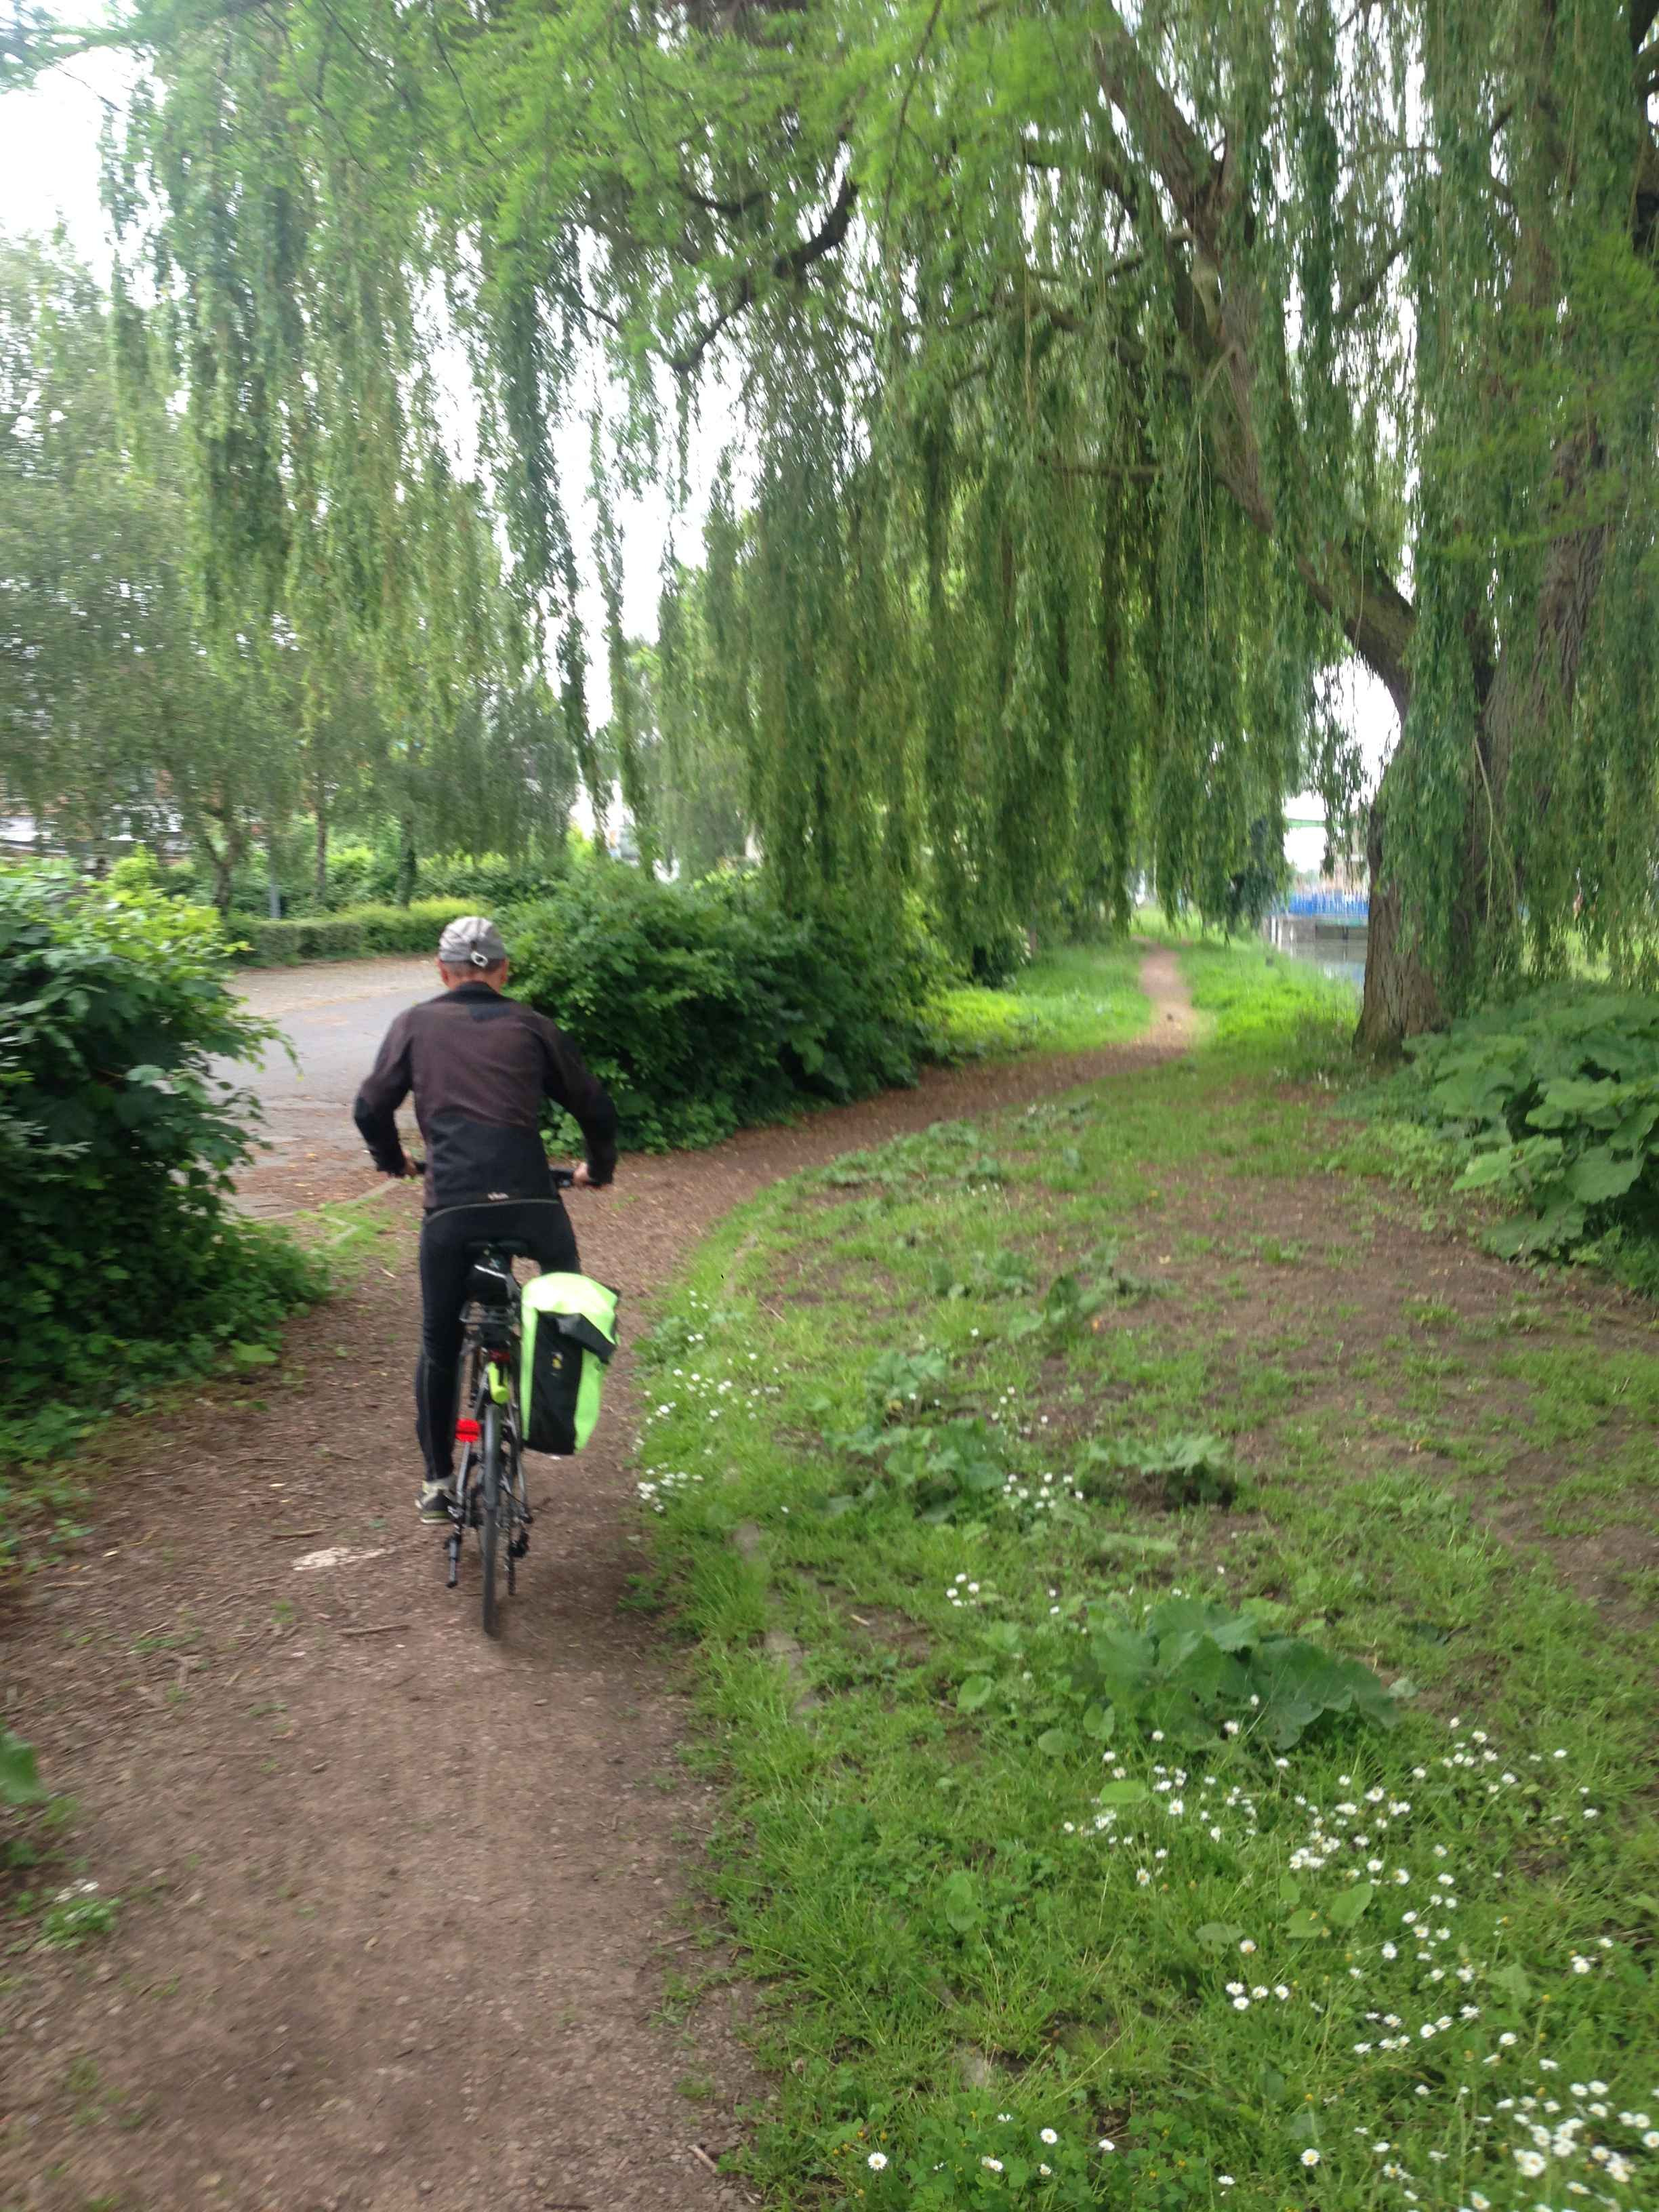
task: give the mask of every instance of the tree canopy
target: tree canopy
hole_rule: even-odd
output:
[[[933,890],[960,945],[990,921],[1121,899],[1130,866],[1148,858],[1166,895],[1214,906],[1286,790],[1308,779],[1347,804],[1357,766],[1321,708],[1320,678],[1352,651],[1387,685],[1404,726],[1370,820],[1374,930],[1364,1031],[1378,1042],[1436,1019],[1524,964],[1547,970],[1575,929],[1621,974],[1645,977],[1656,956],[1652,373],[1659,336],[1653,0],[1407,0],[1400,6],[1153,4],[742,0],[726,5],[281,0],[250,9],[148,0],[122,22],[152,67],[112,175],[126,270],[157,288],[188,407],[196,489],[213,571],[278,604],[318,580],[398,666],[419,662],[418,572],[404,510],[431,471],[434,303],[466,341],[521,605],[560,627],[567,727],[584,742],[573,544],[555,428],[580,406],[586,349],[603,345],[620,400],[607,473],[675,475],[691,435],[720,438],[739,408],[757,477],[752,503],[716,499],[699,587],[721,696],[708,711],[748,758],[751,814],[783,880]],[[64,39],[40,23],[17,44],[48,58]],[[670,647],[661,690],[684,726]]]
[[[368,797],[406,822],[410,841],[516,851],[538,828],[562,845],[574,779],[571,754],[516,598],[505,588],[490,508],[434,449],[404,487],[401,536],[381,552],[410,560],[387,623],[368,623],[339,602],[337,573],[314,549],[267,593],[250,585],[248,564],[202,542],[219,527],[254,534],[250,517],[217,518],[198,473],[201,453],[168,404],[174,387],[151,360],[155,336],[142,320],[126,332],[130,374],[117,380],[111,304],[64,246],[0,244],[0,786],[44,823],[76,838],[119,831],[149,838],[179,826],[205,860],[220,903],[252,837],[273,834],[301,804],[317,822],[319,867],[336,805]]]

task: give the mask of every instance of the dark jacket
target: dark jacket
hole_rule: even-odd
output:
[[[430,1210],[500,1199],[547,1198],[553,1190],[540,1124],[544,1101],[568,1110],[583,1129],[590,1176],[596,1186],[611,1181],[616,1163],[617,1113],[606,1091],[588,1071],[573,1045],[550,1020],[481,981],[462,984],[404,1012],[395,1019],[355,1103],[354,1120],[380,1170],[404,1173],[407,1164],[395,1125],[396,1109],[413,1090],[416,1119],[427,1147],[425,1205]]]

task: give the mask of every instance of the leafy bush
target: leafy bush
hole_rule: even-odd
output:
[[[1492,1247],[1510,1255],[1566,1249],[1615,1224],[1651,1222],[1659,1186],[1659,1000],[1635,996],[1554,992],[1485,1011],[1413,1048],[1430,1109],[1467,1154],[1460,1187],[1487,1189],[1521,1203],[1526,1212],[1489,1232]]]
[[[432,856],[418,862],[415,885],[417,900],[457,898],[467,901],[466,911],[497,915],[507,908],[525,904],[548,894],[562,877],[568,865],[567,856],[560,852],[553,862],[495,854]]]
[[[629,867],[600,866],[574,871],[549,898],[515,914],[507,934],[515,969],[514,991],[557,1021],[613,1095],[625,1147],[651,1150],[714,1142],[740,1127],[773,1121],[809,1099],[848,1100],[912,1080],[927,1048],[926,1006],[939,976],[939,956],[917,932],[888,932],[843,908],[822,908],[809,916],[785,915],[753,878],[720,878],[687,887],[658,882]]]
[[[315,1267],[289,1240],[228,1216],[222,1205],[232,1170],[250,1152],[249,1100],[212,1071],[213,1060],[249,1058],[272,1033],[245,1012],[223,983],[224,947],[211,913],[150,895],[114,896],[53,872],[27,871],[0,877],[0,1165],[9,1199],[0,1229],[0,1268],[8,1286],[0,1320],[0,1460],[64,1445],[94,1414],[161,1375],[209,1364],[227,1347],[271,1336],[283,1314],[320,1288]]]
[[[544,895],[569,865],[567,852],[561,847],[549,859],[453,854],[424,856],[416,860],[415,900],[459,899],[466,902],[464,911],[493,914]],[[365,905],[391,904],[396,901],[399,875],[398,845],[395,832],[373,842],[337,843],[329,853],[324,907],[328,914],[338,914]],[[308,908],[315,891],[307,872],[303,895]]]
[[[435,955],[439,935],[448,921],[477,910],[473,902],[452,897],[426,899],[402,907],[394,904],[362,906],[335,914],[262,921],[237,921],[231,926],[241,946],[238,957],[249,964],[265,965],[399,953]]]
[[[1072,1720],[1043,1737],[1038,1747],[1056,1754],[1077,1739],[1120,1742],[1132,1734],[1192,1752],[1214,1747],[1227,1735],[1247,1730],[1283,1753],[1328,1716],[1367,1721],[1389,1729],[1400,1719],[1397,1700],[1370,1668],[1269,1626],[1258,1606],[1236,1612],[1190,1597],[1170,1597],[1131,1619],[1115,1598],[1091,1602],[1080,1651],[1073,1637],[990,1622],[980,1638],[985,1656],[958,1686],[957,1704],[967,1711],[992,1705],[1013,1673],[1023,1668],[1061,1693]],[[1097,1802],[1116,1811],[1148,1800],[1148,1784],[1128,1779],[1107,1783]]]
[[[1092,1443],[1085,1447],[1085,1488],[1107,1498],[1121,1494],[1123,1475],[1134,1475],[1154,1486],[1172,1510],[1193,1504],[1231,1505],[1237,1495],[1239,1477],[1232,1450],[1227,1442],[1210,1433],[1186,1432],[1145,1446],[1120,1440],[1108,1443]]]

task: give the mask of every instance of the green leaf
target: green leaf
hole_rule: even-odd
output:
[[[274,1365],[277,1363],[278,1354],[268,1346],[252,1342],[234,1342],[228,1347],[229,1356],[234,1364],[240,1369],[252,1369]]]
[[[1325,1907],[1326,1917],[1333,1928],[1346,1930],[1355,1926],[1371,1902],[1376,1893],[1376,1886],[1371,1881],[1357,1883],[1340,1894]]]
[[[960,1711],[969,1711],[980,1710],[988,1703],[996,1690],[993,1677],[983,1674],[974,1674],[966,1678],[959,1686],[957,1695],[957,1702]]]
[[[1492,1985],[1513,1998],[1517,2005],[1525,2006],[1532,2001],[1533,1988],[1528,1977],[1518,1964],[1511,1963],[1491,1973],[1488,1978]]]
[[[1036,1738],[1036,1747],[1048,1756],[1060,1756],[1075,1748],[1076,1739],[1072,1731],[1061,1727],[1051,1727]]]
[[[1243,1937],[1245,1933],[1243,1928],[1218,1922],[1202,1923],[1195,1931],[1195,1940],[1206,1948],[1219,1951],[1231,1950]]]
[[[1584,1205],[1607,1202],[1626,1194],[1640,1178],[1645,1165],[1644,1157],[1638,1153],[1616,1154],[1607,1146],[1596,1146],[1585,1151],[1565,1173],[1566,1187],[1575,1200]]]
[[[1310,1910],[1304,1909],[1293,1912],[1286,1923],[1285,1932],[1291,1938],[1298,1941],[1321,1938],[1328,1934],[1328,1929],[1317,1913]]]
[[[1148,1798],[1150,1792],[1145,1784],[1132,1778],[1107,1783],[1097,1794],[1096,1802],[1103,1808],[1116,1808],[1140,1803]]]
[[[947,1923],[959,1935],[969,1935],[979,1925],[981,1917],[978,1885],[973,1873],[958,1868],[947,1877],[941,1888],[941,1901]]]

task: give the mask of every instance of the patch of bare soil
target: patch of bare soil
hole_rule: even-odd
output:
[[[1620,1412],[1616,1385],[1593,1430],[1565,1442],[1539,1442],[1553,1410],[1512,1370],[1516,1353],[1583,1343],[1613,1369],[1620,1354],[1652,1358],[1659,1335],[1651,1304],[1582,1273],[1559,1275],[1546,1286],[1449,1227],[1425,1227],[1418,1206],[1346,1180],[1258,1178],[1212,1161],[1194,1173],[1164,1177],[1159,1218],[1121,1240],[1122,1263],[1170,1294],[1144,1304],[1127,1304],[1102,1319],[1102,1328],[1155,1331],[1161,1351],[1198,1341],[1218,1367],[1217,1411],[1237,1407],[1239,1389],[1273,1380],[1281,1391],[1239,1443],[1243,1461],[1274,1454],[1280,1424],[1340,1420],[1342,1463],[1352,1480],[1406,1466],[1463,1497],[1481,1524],[1510,1547],[1542,1552],[1565,1582],[1616,1626],[1651,1622],[1654,1607],[1640,1595],[1659,1572],[1659,1522],[1637,1507],[1611,1526],[1561,1525],[1564,1483],[1592,1471],[1648,1436],[1644,1416]],[[1051,1434],[1101,1427],[1103,1399],[1089,1407],[1051,1407]],[[1125,1418],[1135,1393],[1123,1389]]]
[[[79,1801],[67,1845],[74,1868],[123,1902],[115,1935],[82,1951],[14,1957],[0,1977],[0,2205],[8,2212],[170,2212],[191,2205],[248,2212],[515,2212],[532,2207],[659,2212],[744,2201],[714,2162],[738,2138],[739,2100],[762,2094],[740,2045],[741,1991],[702,2004],[692,2043],[663,2017],[664,1978],[719,1967],[687,1907],[688,1873],[714,1801],[674,1758],[684,1720],[670,1649],[630,1600],[642,1562],[626,1463],[638,1408],[625,1354],[614,1374],[604,1434],[580,1463],[538,1462],[538,1523],[501,1644],[482,1638],[472,1570],[447,1594],[437,1536],[415,1526],[409,1382],[417,1327],[415,1192],[386,1193],[401,1229],[383,1265],[290,1330],[285,1364],[269,1381],[212,1386],[165,1416],[115,1425],[95,1455],[91,1525],[78,1555],[31,1586],[6,1621],[5,1717],[38,1746],[44,1775]],[[1143,969],[1156,1016],[1143,1041],[1099,1053],[928,1073],[916,1090],[740,1137],[706,1154],[625,1162],[617,1186],[573,1206],[586,1266],[623,1291],[629,1320],[720,1213],[781,1176],[932,1123],[1044,1097],[1179,1053],[1194,1030],[1173,954],[1150,952]],[[272,1213],[376,1187],[343,1131],[253,1178],[257,1210]]]

